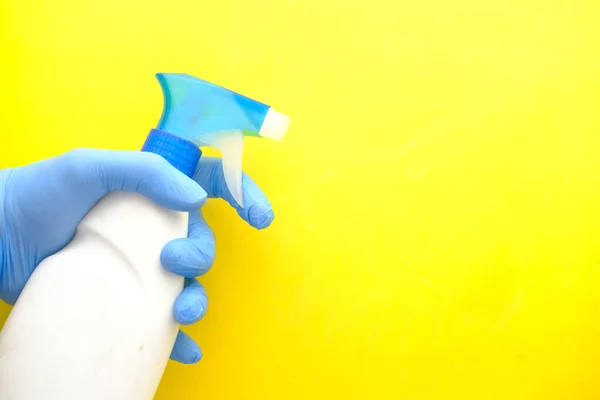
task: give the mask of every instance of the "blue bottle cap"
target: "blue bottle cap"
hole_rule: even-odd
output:
[[[156,153],[160,155],[166,159],[173,166],[189,177],[192,177],[202,153],[200,149],[192,142],[179,137],[164,131],[156,129],[152,129],[148,135],[141,151]]]

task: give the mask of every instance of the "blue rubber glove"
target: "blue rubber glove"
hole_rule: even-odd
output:
[[[204,317],[208,302],[205,290],[195,278],[207,272],[213,264],[215,253],[215,238],[199,210],[208,196],[223,198],[237,209],[239,215],[252,226],[259,229],[267,227],[273,220],[272,207],[262,192],[248,176],[243,177],[244,210],[238,207],[226,186],[219,158],[202,157],[192,180],[181,173],[161,157],[155,154],[136,151],[117,151],[78,149],[54,158],[13,169],[0,170],[0,298],[10,304],[14,304],[37,265],[45,258],[59,251],[70,242],[80,221],[101,198],[111,191],[137,192],[165,208],[190,212],[188,238],[175,240],[167,244],[161,253],[161,262],[164,268],[185,278],[185,288],[174,304],[174,317],[181,325],[189,325]],[[184,363],[194,363],[200,360],[201,352],[197,344],[187,335],[180,330],[171,355],[171,359]]]

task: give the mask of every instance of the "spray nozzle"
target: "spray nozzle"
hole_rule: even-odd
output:
[[[243,207],[242,182],[243,136],[266,137],[280,141],[289,127],[290,119],[266,105],[219,86],[186,74],[169,74],[159,73],[157,77],[163,91],[165,103],[162,116],[157,127],[157,131],[175,136],[180,140],[194,143],[197,147],[208,146],[219,150],[222,155],[223,171],[227,186],[236,202]],[[177,147],[171,152],[178,152]]]

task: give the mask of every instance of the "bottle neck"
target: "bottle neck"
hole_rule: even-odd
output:
[[[156,153],[160,155],[176,168],[189,177],[192,177],[202,153],[198,146],[189,141],[164,131],[156,129],[152,129],[148,135],[141,151]]]

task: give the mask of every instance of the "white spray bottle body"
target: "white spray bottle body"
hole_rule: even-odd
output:
[[[153,398],[169,358],[179,327],[173,316],[173,303],[183,287],[183,278],[167,272],[160,264],[160,250],[172,239],[187,237],[188,214],[162,208],[138,194],[124,193],[111,193],[101,200],[80,223],[73,239],[65,248],[45,260],[37,267],[15,305],[0,335],[0,398],[4,400],[80,400],[149,400]]]

